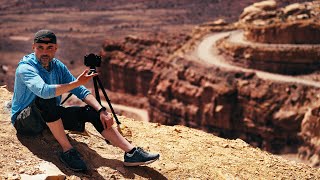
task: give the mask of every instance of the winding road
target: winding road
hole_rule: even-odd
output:
[[[196,49],[195,55],[199,58],[205,63],[223,68],[229,70],[233,70],[245,72],[254,72],[259,78],[263,79],[289,83],[296,83],[314,87],[320,88],[320,82],[304,79],[300,77],[296,77],[287,75],[276,74],[258,70],[245,68],[237,66],[232,65],[225,61],[223,56],[219,54],[217,49],[215,46],[216,41],[220,39],[230,35],[229,40],[233,42],[240,43],[250,43],[243,40],[243,36],[241,30],[232,31],[212,34],[207,35],[201,40]],[[138,119],[144,121],[149,121],[149,118],[147,110],[116,104],[113,104],[114,108],[120,110],[125,111],[129,113],[136,114]],[[104,100],[103,104],[107,107],[107,103]],[[254,43],[258,46],[262,43]],[[297,46],[295,45],[286,45],[289,46]]]
[[[218,54],[218,50],[215,46],[216,41],[220,39],[230,35],[230,40],[235,41],[239,43],[244,42],[244,41],[241,35],[242,34],[240,30],[235,30],[237,31],[232,31],[213,34],[208,35],[203,38],[196,49],[196,54],[200,59],[206,63],[230,70],[233,70],[247,72],[254,72],[259,78],[264,79],[283,82],[296,83],[314,87],[320,88],[320,82],[315,81],[311,80],[303,79],[300,77],[295,77],[293,76],[276,74],[258,70],[244,68],[242,67],[232,65],[228,63],[224,60],[223,56]]]

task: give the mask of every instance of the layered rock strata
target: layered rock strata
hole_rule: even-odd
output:
[[[169,125],[180,124],[200,129],[230,138],[240,137],[256,146],[261,147],[272,152],[283,152],[288,145],[294,148],[287,151],[295,151],[297,146],[303,143],[300,135],[301,123],[307,108],[313,104],[317,97],[318,89],[292,83],[285,83],[275,82],[258,79],[254,73],[230,72],[214,67],[205,67],[186,58],[179,57],[169,58],[169,53],[175,51],[179,46],[167,44],[161,50],[165,52],[160,56],[154,43],[146,44],[148,40],[127,38],[123,44],[107,42],[104,47],[103,75],[105,79],[105,85],[113,91],[147,97],[150,121]],[[147,52],[153,54],[147,58],[130,58],[130,53],[137,52],[127,47],[135,47],[135,49],[144,49],[140,53]],[[185,42],[188,36],[180,36],[176,42]],[[148,72],[148,84],[143,84],[139,79],[145,80],[146,72]],[[139,71],[145,65],[148,71]],[[128,88],[129,84],[132,89]]]
[[[230,138],[240,137],[253,145],[272,152],[295,151],[297,147],[303,142],[299,134],[302,120],[308,106],[312,106],[312,104],[320,90],[312,87],[304,87],[303,85],[279,83],[257,79],[255,75],[251,73],[233,72],[222,71],[218,68],[208,68],[200,67],[192,63],[186,63],[187,59],[175,59],[176,64],[178,62],[182,65],[163,70],[164,73],[154,78],[148,95],[150,106],[149,115],[152,120],[165,124],[180,124],[196,128],[202,129],[209,132],[216,133],[220,136]]]
[[[319,58],[320,52],[320,2],[297,3],[289,5],[283,8],[277,8],[276,2],[272,0],[268,0],[254,4],[244,9],[240,17],[238,24],[242,31],[232,34],[228,37],[219,41],[217,44],[220,52],[226,56],[229,63],[244,67],[277,73],[294,75],[299,74],[311,73],[320,68]]]
[[[233,33],[232,33],[227,37],[218,41],[216,44],[220,53],[226,56],[226,60],[231,64],[243,67],[276,73],[294,75],[311,73],[320,68],[319,55],[320,57],[320,45],[316,45],[280,44],[265,44],[248,42],[243,40],[243,31],[238,31]]]
[[[138,38],[133,36],[129,36],[125,38],[124,42],[115,42],[107,40],[106,41],[103,46],[102,56],[104,60],[102,64],[103,69],[101,71],[101,76],[106,77],[103,82],[106,88],[113,91],[140,96],[147,96],[151,80],[154,76],[154,70],[158,64],[156,62],[166,61],[161,59],[171,54],[181,46],[186,41],[190,39],[190,37],[186,35],[181,35],[176,37],[172,37],[169,41],[160,35],[153,38]]]
[[[208,67],[191,59],[187,56],[181,56],[180,52],[188,53],[186,49],[182,44],[194,44],[191,37],[197,36],[193,35],[161,36],[144,38],[128,37],[122,42],[116,42],[106,41],[103,47],[103,62],[101,68],[105,86],[115,92],[125,93],[133,95],[132,102],[142,97],[146,97],[149,105],[143,106],[148,108],[150,121],[170,125],[179,124],[204,130],[224,137],[233,138],[240,137],[253,145],[272,152],[297,152],[299,147],[301,157],[312,160],[315,167],[320,161],[317,148],[318,144],[317,125],[315,125],[319,116],[316,110],[313,110],[313,116],[308,115],[310,109],[317,109],[318,107],[320,88],[294,83],[277,82],[259,79],[255,74],[235,71],[229,71],[212,66]],[[297,56],[303,57],[307,54],[314,59],[317,55],[305,50],[309,53],[293,54]],[[271,57],[276,58],[273,51],[277,48],[264,50]],[[264,57],[252,50],[252,56],[264,60]],[[278,53],[291,53],[280,49]]]
[[[319,44],[320,40],[320,36],[319,31],[320,25],[319,18],[320,2],[316,1],[303,3],[297,3],[291,4],[282,8],[278,8],[276,1],[272,0],[267,1],[259,2],[252,5],[244,9],[243,13],[240,16],[239,22],[241,26],[245,31],[244,35],[247,40],[253,42],[276,44]]]

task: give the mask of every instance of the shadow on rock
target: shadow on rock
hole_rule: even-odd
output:
[[[159,180],[167,180],[167,178],[157,171],[152,168],[151,168],[147,166],[140,166],[136,167],[126,167],[126,170],[131,173],[128,174],[136,174],[142,177],[150,179]],[[134,178],[134,176],[132,177],[128,177],[130,178]]]
[[[61,152],[61,148],[49,130],[45,130],[42,134],[35,136],[28,136],[17,134],[19,141],[31,151],[35,155],[41,159],[52,163],[57,166],[58,169],[66,175],[69,176],[75,175],[81,178],[106,179],[96,170],[100,167],[108,167],[120,173],[124,178],[128,178],[132,179],[135,178],[135,175],[150,179],[168,179],[157,171],[152,168],[146,166],[136,167],[124,167],[123,162],[116,159],[108,159],[101,156],[95,151],[88,147],[88,145],[84,143],[76,141],[68,136],[70,142],[79,152],[86,163],[88,167],[88,171],[84,172],[75,172],[67,168],[59,159],[59,155]],[[114,177],[109,172],[106,172],[110,178]]]

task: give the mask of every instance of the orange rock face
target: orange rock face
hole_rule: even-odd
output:
[[[241,25],[244,29],[245,33],[245,38],[249,41],[262,43],[281,44],[320,44],[320,24],[319,20],[320,12],[320,3],[318,2],[299,3],[291,4],[285,7],[276,9],[276,2],[272,0],[268,0],[263,3],[256,3],[244,9],[244,10],[240,17],[240,21]]]
[[[286,83],[258,78],[255,74],[239,71],[228,71],[222,68],[212,66],[208,67],[185,56],[181,56],[176,54],[183,44],[188,44],[197,34],[189,35],[172,35],[148,37],[128,37],[122,42],[106,41],[103,47],[103,63],[101,68],[105,86],[112,91],[122,93],[130,94],[134,97],[129,101],[136,101],[141,97],[147,98],[147,107],[151,121],[171,125],[179,124],[200,129],[217,134],[223,137],[234,138],[240,137],[253,145],[269,151],[278,153],[285,152],[296,152],[299,146],[306,142],[301,136],[301,126],[307,107],[313,106],[313,101],[317,101],[318,88],[296,83]],[[248,41],[243,41],[236,43],[229,43],[233,41],[221,41],[219,47],[225,53],[241,64],[247,67],[275,72],[282,72],[286,74],[297,74],[317,69],[315,62],[320,49],[316,46],[308,47],[295,44],[289,45],[283,44],[277,45],[257,43]],[[268,66],[271,59],[274,66]],[[214,28],[219,25],[214,24]]]
[[[255,3],[244,10],[240,17],[238,24],[241,30],[224,39],[220,40],[217,44],[221,53],[226,55],[230,63],[247,68],[257,69],[274,73],[287,74],[293,75],[311,73],[319,69],[320,65],[318,60],[320,47],[320,2],[296,3],[278,9],[274,0],[269,0],[258,3]]]

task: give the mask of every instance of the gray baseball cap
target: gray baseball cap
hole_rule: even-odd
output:
[[[44,29],[39,31],[35,34],[34,39],[34,43],[47,43],[45,44],[51,43],[56,44],[57,42],[56,35],[50,30],[48,30]]]

